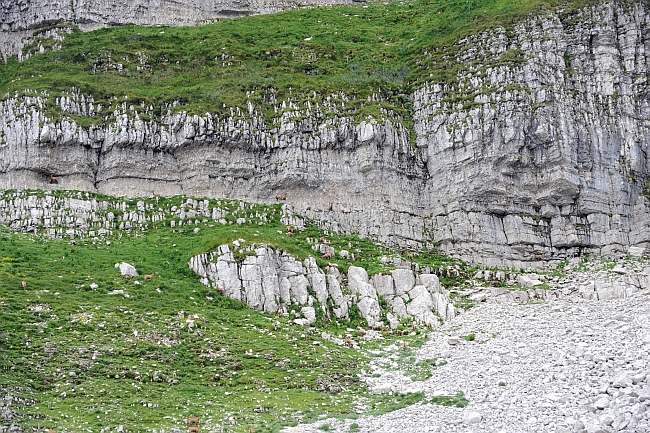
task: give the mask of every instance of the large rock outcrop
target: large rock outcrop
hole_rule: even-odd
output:
[[[610,2],[569,15],[549,13],[530,19],[508,31],[499,29],[458,42],[455,57],[462,66],[452,81],[427,83],[412,94],[414,137],[390,111],[381,119],[354,119],[342,109],[346,101],[343,95],[322,96],[301,106],[292,100],[276,102],[276,119],[265,119],[251,102],[248,110],[232,109],[229,116],[183,114],[178,107],[166,107],[161,120],[145,120],[157,106],[140,112],[123,102],[109,107],[97,106],[88,95],[72,93],[55,101],[64,114],[56,119],[45,115],[45,95],[15,96],[0,102],[0,188],[47,188],[50,173],[60,177],[57,187],[93,190],[115,195],[184,194],[273,202],[282,193],[298,212],[334,230],[359,233],[395,245],[436,247],[457,257],[493,266],[526,266],[587,253],[623,255],[629,246],[650,247],[650,209],[643,191],[650,179],[648,74],[650,63],[650,21],[647,2]],[[102,121],[91,127],[80,127],[68,114],[103,117]]]
[[[263,246],[247,250],[252,253],[237,261],[228,245],[221,245],[216,252],[202,254],[191,258],[189,267],[202,277],[202,284],[215,289],[223,295],[244,302],[252,308],[270,313],[299,314],[296,323],[307,325],[316,321],[317,313],[329,320],[350,318],[350,310],[356,307],[369,326],[389,326],[394,329],[406,318],[422,325],[437,326],[440,321],[453,318],[457,312],[450,300],[448,291],[441,286],[437,276],[433,274],[416,275],[409,269],[396,269],[387,275],[378,274],[370,278],[362,267],[349,266],[346,280],[336,266],[329,266],[325,271],[319,268],[314,258],[308,258],[302,262],[285,253]],[[383,308],[379,302],[386,300],[388,308]]]

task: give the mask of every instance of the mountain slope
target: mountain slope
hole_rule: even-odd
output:
[[[614,2],[599,4],[491,0],[470,2],[438,1],[369,4],[288,12],[272,16],[253,17],[193,28],[118,28],[83,34],[72,29],[60,47],[42,42],[29,49],[38,54],[21,63],[12,61],[2,68],[2,89],[8,93],[0,108],[1,147],[0,186],[5,188],[50,187],[50,175],[58,176],[59,186],[127,195],[184,193],[272,202],[282,194],[301,214],[321,221],[324,226],[402,246],[436,247],[462,258],[491,265],[534,266],[542,260],[559,260],[584,253],[624,254],[629,246],[647,247],[650,218],[644,192],[648,181],[647,2]]]

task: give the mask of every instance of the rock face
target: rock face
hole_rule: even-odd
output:
[[[4,58],[20,53],[20,49],[25,45],[23,38],[29,39],[33,31],[59,23],[72,23],[84,30],[91,30],[106,26],[131,24],[136,25],[194,25],[212,21],[220,18],[277,12],[297,6],[294,2],[286,0],[138,0],[99,1],[83,0],[21,0],[3,2],[0,8],[0,51]],[[345,1],[307,0],[300,4],[320,4],[345,3]]]
[[[414,138],[390,112],[381,120],[351,118],[339,111],[346,98],[338,94],[300,107],[293,101],[277,101],[278,117],[269,123],[251,102],[248,112],[232,108],[230,116],[178,114],[179,107],[162,107],[168,113],[158,122],[124,104],[99,107],[87,95],[71,94],[55,100],[65,116],[51,120],[43,113],[46,95],[10,97],[0,103],[0,188],[57,188],[93,190],[113,195],[184,194],[273,202],[276,195],[287,193],[287,201],[299,212],[333,230],[358,233],[393,245],[437,247],[453,256],[492,266],[535,266],[547,260],[561,260],[586,253],[616,255],[631,247],[650,247],[650,207],[643,190],[650,177],[648,154],[650,134],[647,76],[650,64],[649,17],[646,3],[609,2],[571,15],[548,14],[528,20],[510,31],[496,30],[458,42],[455,56],[463,66],[452,82],[429,82],[412,94]],[[66,115],[102,115],[107,122],[84,129]],[[58,175],[59,184],[49,185],[50,174]]]
[[[190,260],[189,267],[202,277],[202,283],[224,295],[243,302],[255,309],[271,313],[300,313],[294,322],[307,326],[315,321],[318,313],[330,319],[349,319],[351,309],[356,307],[370,327],[387,325],[395,329],[401,320],[408,319],[423,325],[436,326],[443,320],[454,318],[456,311],[449,298],[449,294],[440,284],[436,275],[426,274],[415,276],[411,270],[399,269],[392,271],[392,275],[374,275],[371,280],[363,268],[350,266],[346,281],[336,266],[330,266],[323,272],[312,257],[301,262],[286,254],[264,246],[247,250],[255,255],[246,255],[242,261],[236,261],[229,245],[221,245],[217,252],[195,256]],[[387,302],[390,311],[386,311],[379,303],[382,299]]]

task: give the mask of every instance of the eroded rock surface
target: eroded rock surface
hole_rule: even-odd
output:
[[[267,121],[251,101],[247,111],[233,108],[229,116],[186,115],[179,106],[149,107],[142,112],[124,103],[102,108],[86,95],[72,93],[55,100],[64,116],[52,119],[45,115],[45,95],[9,97],[0,103],[0,188],[77,188],[127,196],[186,193],[272,203],[282,193],[298,212],[333,230],[358,233],[389,244],[412,248],[436,246],[454,256],[491,266],[536,266],[586,253],[613,255],[625,254],[629,247],[650,247],[650,210],[644,189],[649,178],[650,105],[647,96],[649,14],[646,4],[613,1],[570,14],[545,13],[508,30],[498,29],[460,41],[455,56],[463,66],[451,82],[428,82],[412,94],[414,137],[394,113],[386,112],[384,119],[354,119],[341,108],[347,103],[345,95],[320,95],[310,102],[276,101],[277,118]],[[84,129],[66,115],[100,115],[106,120]],[[154,113],[163,113],[160,120],[142,120]],[[59,184],[50,185],[50,174],[58,175]]]
[[[349,319],[349,312],[352,307],[357,308],[370,327],[379,326],[397,327],[405,319],[410,319],[421,325],[438,326],[440,322],[454,318],[456,311],[449,297],[449,292],[441,286],[435,274],[422,274],[417,276],[419,285],[415,285],[416,277],[410,269],[395,270],[392,275],[374,275],[371,280],[363,268],[350,265],[346,280],[335,265],[329,266],[323,271],[312,257],[302,262],[285,253],[263,246],[246,249],[245,253],[253,253],[237,261],[229,245],[221,245],[217,251],[196,256],[190,260],[189,267],[202,277],[201,282],[224,295],[241,301],[255,309],[271,313],[292,314],[297,324],[308,325],[316,321],[316,311],[330,319]],[[385,311],[380,304],[381,297],[389,304],[389,311]],[[381,281],[381,285],[375,286],[369,281]],[[399,296],[395,289],[399,284]],[[295,315],[299,308],[302,314]]]

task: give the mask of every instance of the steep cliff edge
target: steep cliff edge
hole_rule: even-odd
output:
[[[612,2],[569,14],[548,11],[509,29],[498,29],[458,41],[446,58],[430,52],[422,53],[422,69],[430,61],[447,61],[456,69],[442,82],[433,77],[412,92],[412,131],[404,126],[410,122],[388,110],[372,117],[351,115],[343,109],[348,100],[341,94],[301,102],[290,98],[274,102],[275,118],[262,115],[251,96],[248,111],[232,108],[229,114],[188,115],[175,106],[140,109],[117,99],[109,107],[97,105],[91,97],[76,91],[55,100],[61,114],[54,116],[47,109],[49,94],[16,94],[0,104],[0,188],[48,187],[75,188],[125,195],[180,193],[268,202],[285,193],[298,212],[336,230],[354,232],[400,246],[435,246],[455,256],[490,265],[533,265],[540,260],[558,260],[584,253],[611,254],[624,253],[630,245],[650,247],[650,210],[643,190],[650,177],[647,153],[649,140],[648,71],[650,48],[648,2]],[[58,185],[49,185],[51,175],[58,175]]]

